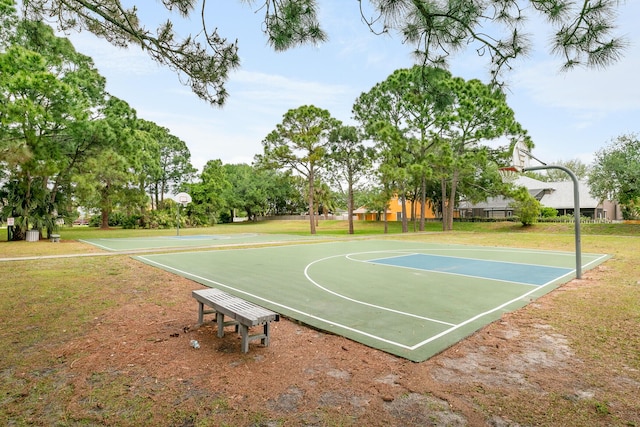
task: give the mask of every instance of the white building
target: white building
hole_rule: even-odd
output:
[[[544,182],[524,176],[520,176],[514,180],[514,185],[525,187],[533,197],[539,201],[542,206],[556,209],[559,215],[574,215],[574,206],[573,181]],[[622,213],[619,203],[608,200],[601,202],[593,197],[590,193],[588,185],[584,182],[579,181],[579,190],[580,212],[581,216],[595,219],[622,220]],[[461,201],[459,209],[461,217],[495,218],[505,218],[513,215],[512,200],[501,197],[489,198],[486,202],[475,204]]]

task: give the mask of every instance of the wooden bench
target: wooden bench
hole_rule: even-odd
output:
[[[263,345],[268,346],[270,337],[270,321],[279,321],[278,314],[252,303],[214,288],[199,290],[193,290],[192,295],[198,302],[198,326],[203,323],[205,314],[216,314],[215,320],[218,328],[218,337],[224,337],[224,327],[234,325],[237,333],[239,331],[242,338],[242,351],[247,354],[249,347],[249,341],[259,339]],[[255,335],[249,335],[249,327],[263,325],[263,332]],[[212,308],[212,310],[205,310],[204,305]],[[232,320],[225,322],[224,317],[226,316]]]

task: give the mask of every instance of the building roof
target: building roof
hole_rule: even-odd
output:
[[[556,209],[574,209],[573,181],[544,182],[525,176],[519,176],[513,181],[514,185],[526,188],[531,195],[541,202],[541,206],[550,207]],[[501,196],[489,198],[487,201],[474,204],[464,202],[460,204],[460,209],[507,210],[512,200]],[[595,199],[590,193],[588,185],[584,182],[579,182],[578,186],[580,207],[582,209],[594,209],[600,205],[599,200]]]
[[[507,199],[501,196],[496,197],[492,197],[485,201],[473,204],[467,201],[461,201],[460,205],[460,209],[473,209],[496,210],[504,210],[509,205],[512,200],[511,199]]]
[[[543,206],[550,207],[557,209],[572,209],[574,206],[573,181],[544,182],[524,176],[520,176],[514,182],[515,185],[522,186],[538,199]],[[580,181],[578,183],[579,200],[581,208],[595,209],[601,202],[593,197],[586,182]]]

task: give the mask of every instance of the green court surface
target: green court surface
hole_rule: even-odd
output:
[[[383,239],[333,242],[211,251],[186,252],[137,256],[138,260],[196,281],[207,287],[215,287],[320,329],[344,336],[369,346],[415,361],[422,361],[441,351],[508,312],[523,306],[575,277],[575,255],[571,252],[565,252],[457,245],[444,245]],[[607,259],[608,255],[582,254],[583,271],[592,268]]]
[[[210,235],[159,236],[155,237],[125,238],[110,238],[88,239],[79,240],[82,242],[87,243],[108,251],[131,251],[152,250],[157,249],[214,247],[221,246],[284,242],[285,241],[308,240],[310,236],[247,233],[240,234]],[[314,236],[315,240],[320,240],[319,236]]]

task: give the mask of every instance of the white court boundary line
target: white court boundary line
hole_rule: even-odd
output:
[[[439,333],[413,345],[404,344],[388,339],[303,311],[271,300],[217,281],[201,276],[158,262],[152,260],[144,256],[136,257],[148,263],[170,271],[173,271],[183,276],[195,278],[196,280],[222,287],[273,305],[279,307],[289,310],[293,312],[366,337],[401,348],[412,351],[417,349],[453,332],[458,329],[483,317],[489,315],[521,300],[541,289],[546,287],[571,274],[575,273],[575,269],[568,273],[544,284],[538,286],[523,294],[489,310],[478,314],[464,321],[457,324],[447,324],[452,326],[451,327]],[[338,257],[345,257],[345,254],[341,254],[323,258],[310,263],[305,270],[305,276],[316,286],[315,282],[309,279],[306,273],[308,266],[322,260]],[[608,255],[601,255],[592,261],[582,266],[583,269],[608,257]],[[404,314],[411,317],[422,317],[408,313],[404,313],[400,311],[395,311],[399,314]],[[424,318],[424,320],[446,324],[448,323]],[[320,286],[321,289],[339,296],[339,294],[327,290]],[[393,250],[388,251],[370,251],[373,252],[393,252]],[[543,251],[531,251],[534,252],[547,253]],[[386,308],[390,311],[395,310]]]

